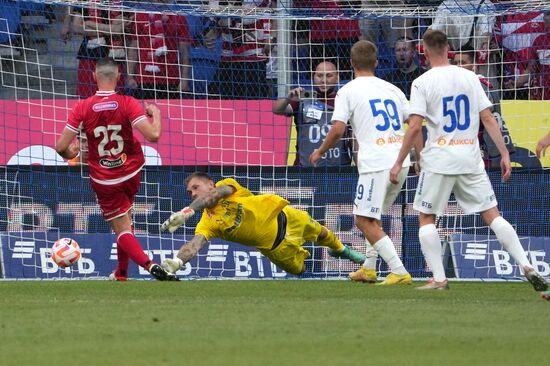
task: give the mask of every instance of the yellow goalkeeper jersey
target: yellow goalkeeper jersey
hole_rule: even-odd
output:
[[[200,220],[195,229],[195,235],[203,235],[208,240],[215,237],[253,247],[269,250],[273,245],[277,232],[277,222],[276,218],[279,212],[290,203],[282,197],[272,194],[255,195],[241,185],[233,179],[229,178],[217,182],[215,186],[227,185],[233,187],[236,191],[232,194],[220,200],[216,206],[210,209],[205,209]]]

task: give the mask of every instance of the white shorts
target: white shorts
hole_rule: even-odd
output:
[[[353,214],[359,216],[368,217],[380,220],[383,213],[386,214],[400,192],[409,170],[409,167],[402,168],[398,176],[399,184],[391,184],[389,177],[390,170],[386,170],[369,173],[360,174],[356,190],[356,195],[354,203]]]
[[[458,203],[466,214],[483,212],[498,205],[490,180],[485,172],[459,175],[447,175],[426,171],[422,171],[420,175],[413,206],[415,210],[428,214],[442,215],[447,205],[451,192],[453,192]]]

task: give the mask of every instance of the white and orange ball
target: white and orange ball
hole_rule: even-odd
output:
[[[58,266],[62,268],[69,267],[77,263],[81,256],[80,248],[78,244],[75,240],[68,238],[61,238],[56,241],[53,246],[51,250],[51,258]]]

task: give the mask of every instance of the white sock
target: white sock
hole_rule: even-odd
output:
[[[516,232],[512,226],[503,217],[499,216],[500,217],[495,218],[490,225],[498,240],[506,251],[508,251],[515,260],[522,268],[525,266],[532,267],[520,242]]]
[[[368,270],[376,270],[376,262],[378,257],[378,253],[370,243],[365,238],[365,244],[367,249],[366,252],[366,258],[363,264],[363,267]]]
[[[372,246],[379,254],[382,259],[387,263],[389,267],[391,272],[399,275],[403,275],[407,274],[407,272],[403,265],[403,264],[396,251],[393,243],[390,238],[386,235]]]
[[[419,239],[421,244],[421,248],[427,263],[429,267],[432,271],[434,280],[438,282],[444,281],[446,278],[444,267],[443,268],[441,243],[435,224],[427,224],[419,228]]]

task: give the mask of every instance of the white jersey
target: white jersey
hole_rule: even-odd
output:
[[[480,119],[478,114],[483,110],[492,106],[483,89],[476,74],[465,69],[449,65],[449,66],[433,68],[414,80],[411,89],[411,102],[410,113],[425,117],[427,121],[428,137],[421,155],[421,168],[429,171],[442,174],[457,174],[478,173],[484,171],[484,166],[480,152],[478,137]]]
[[[360,174],[391,169],[401,148],[404,136],[403,123],[409,116],[409,104],[404,94],[400,89],[388,82],[373,76],[371,77],[358,77],[344,85],[337,93],[332,121],[340,121],[351,124],[359,146],[357,166]],[[402,167],[411,166],[408,155]]]

